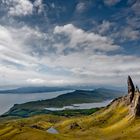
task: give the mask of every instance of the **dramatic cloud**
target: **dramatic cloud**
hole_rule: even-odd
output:
[[[72,49],[76,51],[80,51],[83,50],[91,52],[97,51],[101,51],[105,52],[112,51],[119,49],[119,46],[114,44],[113,40],[109,39],[106,37],[102,36],[98,34],[93,33],[95,32],[89,33],[84,31],[84,30],[77,28],[71,24],[66,24],[68,25],[60,26],[56,26],[54,30],[54,33],[57,34],[62,34],[66,35],[69,41],[68,40],[67,45],[65,48],[65,44],[61,43],[63,44],[58,45],[57,49],[61,49],[61,51],[64,51],[66,49]],[[58,46],[63,45],[60,47]]]
[[[112,56],[107,54],[109,52],[115,51],[120,49],[121,47],[113,43],[113,41],[106,37],[100,35],[93,32],[87,32],[70,24],[62,26],[55,26],[53,33],[43,33],[38,30],[40,29],[33,29],[29,27],[24,25],[23,27],[17,28],[8,27],[0,26],[0,52],[1,50],[0,59],[0,65],[1,69],[0,71],[4,78],[8,77],[7,84],[22,84],[45,85],[43,84],[51,85],[55,85],[90,84],[105,84],[108,80],[107,84],[112,83],[111,79],[117,78],[116,83],[124,76],[126,76],[131,73],[134,75],[139,75],[139,71],[140,67],[138,64],[140,61],[140,57],[120,55],[118,54]],[[42,42],[51,43],[52,48],[57,51],[52,51],[48,50],[48,46],[42,45],[40,49],[39,44],[38,44],[36,50],[32,44],[39,42],[38,41]],[[42,54],[36,54],[38,51],[47,52]],[[48,36],[52,38],[48,41]]]
[[[71,5],[67,0],[62,2],[37,0],[32,1],[30,0],[3,0],[0,3],[0,49],[0,86],[19,85],[17,86],[30,85],[42,85],[53,86],[60,85],[58,86],[69,85],[90,85],[107,86],[105,85],[119,86],[124,85],[127,75],[132,75],[135,79],[137,83],[140,83],[140,61],[139,46],[140,30],[139,1],[135,0],[125,4],[120,0],[107,0],[95,2],[90,0],[74,2]]]
[[[34,30],[26,26],[25,26],[21,28],[15,29],[16,28],[6,27],[0,26],[0,35],[1,33],[0,40],[0,48],[1,52],[0,56],[2,60],[6,62],[7,61],[12,64],[14,64],[26,66],[30,66],[35,62],[33,58],[27,55],[25,50],[27,50],[30,44],[28,43],[32,40],[36,40],[42,38],[43,38],[44,40],[45,36],[44,34],[39,32],[38,30]]]

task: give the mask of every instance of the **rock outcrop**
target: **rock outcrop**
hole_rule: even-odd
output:
[[[131,103],[134,97],[135,89],[133,82],[130,76],[128,76],[128,81],[127,79],[128,87],[128,100],[129,98],[128,102]]]
[[[74,122],[70,125],[70,129],[74,129],[79,128],[81,129],[80,125],[76,122]]]
[[[130,113],[134,116],[140,116],[140,92],[138,87],[137,85],[135,90],[135,88],[132,80],[130,76],[128,76],[128,95],[127,96],[128,102],[130,106]]]

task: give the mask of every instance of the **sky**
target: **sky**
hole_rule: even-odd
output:
[[[126,85],[127,76],[130,75],[134,78],[136,84],[140,85],[140,0],[0,0],[0,87],[29,86],[69,86],[67,85],[74,86],[90,85],[97,86],[111,86],[120,87]]]

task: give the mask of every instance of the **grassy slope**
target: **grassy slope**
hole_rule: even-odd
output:
[[[128,106],[125,105],[124,102],[118,100],[117,102],[113,102],[112,105],[93,114],[89,116],[77,117],[73,117],[69,118],[65,117],[48,115],[44,115],[36,116],[24,119],[20,119],[4,122],[6,123],[0,124],[0,140],[43,140],[47,139],[52,140],[93,140],[126,140],[139,140],[140,138],[140,119],[139,117],[134,119],[131,115],[128,114]],[[52,126],[54,126],[61,133],[59,134],[50,134],[46,132],[47,129]]]

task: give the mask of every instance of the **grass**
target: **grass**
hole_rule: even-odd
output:
[[[40,115],[34,116],[27,118],[23,118],[10,120],[6,120],[6,121],[0,124],[0,140],[54,140],[106,140],[139,140],[140,138],[140,119],[139,117],[135,118],[131,116],[128,112],[129,112],[129,107],[122,102],[113,102],[112,105],[111,105],[96,112],[90,115],[86,116],[72,116],[70,117],[54,115]],[[47,129],[51,127],[52,126],[55,128],[59,131],[59,134],[51,134],[46,131]]]
[[[51,111],[44,109],[43,110],[37,109],[19,109],[11,111],[10,111],[4,115],[1,116],[4,117],[12,116],[17,117],[28,117],[36,115],[45,114],[49,114],[61,116],[65,116],[69,117],[72,116],[76,116],[89,115],[99,110],[101,108],[94,108],[90,109],[75,109],[77,110],[72,109],[74,110],[68,109],[60,111]]]

